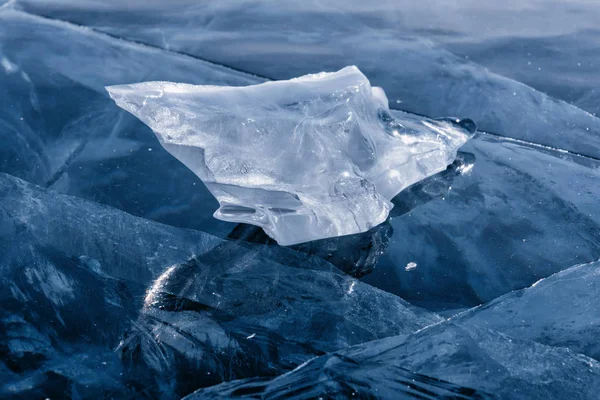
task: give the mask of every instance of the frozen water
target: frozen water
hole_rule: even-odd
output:
[[[76,392],[87,398],[101,398],[107,395],[122,398],[132,394],[121,381],[121,364],[113,352],[123,334],[137,317],[146,286],[163,271],[164,267],[208,250],[220,243],[220,239],[204,233],[171,227],[139,218],[115,209],[41,188],[6,174],[0,174],[0,321],[2,356],[0,360],[0,397],[45,398],[71,398]]]
[[[479,5],[471,1],[462,1],[449,7],[441,7],[433,0],[399,6],[395,1],[382,1],[371,7],[360,1],[280,1],[276,7],[269,1],[247,0],[229,3],[206,1],[200,8],[194,0],[178,0],[177,5],[139,0],[125,4],[113,2],[99,6],[97,2],[65,0],[49,3],[42,0],[20,0],[23,8],[38,13],[81,23],[118,36],[197,56],[274,79],[286,79],[312,72],[338,69],[346,65],[357,65],[371,80],[373,84],[385,88],[393,107],[434,117],[451,115],[471,117],[484,130],[600,158],[600,119],[589,112],[600,115],[597,71],[598,48],[594,45],[598,40],[597,20],[600,13],[590,2],[583,1],[567,5],[555,0],[529,1],[526,7],[516,0],[498,5]],[[537,90],[504,76],[516,78],[534,86]],[[588,113],[571,104],[587,107]],[[525,32],[523,37],[516,37],[516,32]],[[549,92],[561,100],[545,95]]]
[[[123,334],[137,317],[146,285],[168,265],[185,260],[191,255],[203,253],[222,241],[208,234],[176,228],[141,219],[115,209],[41,188],[5,174],[0,174],[0,323],[2,356],[0,360],[0,397],[43,398],[69,398],[78,393],[86,398],[101,398],[108,395],[120,398],[132,395],[121,381],[121,364],[113,352]]]
[[[322,353],[309,345],[296,343],[267,328],[247,323],[207,305],[164,293],[154,292],[150,303],[145,304],[140,317],[133,325],[117,349],[126,369],[125,381],[160,395],[160,399],[178,399],[196,389],[243,377],[275,376],[286,372]]]
[[[204,254],[171,268],[157,280],[150,292],[165,293],[206,305],[236,316],[244,322],[263,326],[276,332],[288,339],[311,344],[320,350],[331,351],[366,341],[415,331],[443,319],[437,315],[409,304],[398,297],[351,278],[320,258],[278,247],[227,242]]]
[[[109,352],[127,332],[118,352],[126,364],[126,382],[150,386],[164,394],[187,393],[199,387],[231,379],[258,375],[269,376],[286,371],[323,352],[370,340],[411,332],[442,320],[436,314],[414,307],[397,297],[350,278],[320,258],[278,247],[224,242],[210,235],[150,222],[107,207],[40,188],[8,175],[0,174],[0,260],[3,309],[0,324],[5,333],[0,344],[10,350],[4,360],[15,371],[1,375],[14,384],[36,377],[35,393],[47,393],[56,381],[43,376],[58,373],[62,387],[81,387],[82,393],[94,394],[104,384],[107,392],[124,393],[125,388],[119,384],[120,364]],[[108,376],[78,375],[74,371],[93,367],[98,359],[108,360],[108,366],[102,365]],[[91,359],[76,359],[73,355],[84,344]],[[22,369],[38,358],[48,361],[23,373]],[[1,389],[26,395],[17,385]],[[168,390],[159,384],[169,380],[176,386]],[[189,386],[189,376],[197,377],[193,387]],[[139,301],[146,290],[148,294],[144,305]],[[181,264],[176,264],[195,254],[196,258]]]
[[[394,233],[384,254],[372,274],[365,277],[365,281],[417,304],[435,310],[476,306],[512,291],[528,287],[540,279],[579,263],[591,262],[600,258],[600,194],[597,183],[600,178],[600,161],[480,133],[461,147],[461,155],[467,163],[456,167],[458,173],[449,175],[449,171],[418,184],[395,198],[391,221]],[[410,272],[404,269],[409,262],[414,262],[419,266]],[[413,208],[419,200],[429,200]],[[404,214],[395,217],[397,211]]]
[[[363,232],[385,221],[392,206],[390,200],[404,188],[444,169],[455,159],[457,149],[476,131],[471,120],[423,120],[413,124],[390,117],[386,96],[381,88],[372,88],[367,78],[355,67],[347,67],[337,72],[309,75],[287,81],[269,82],[254,86],[233,87],[196,86],[163,82],[152,82],[107,87],[116,103],[139,118],[154,130],[163,146],[201,178],[220,203],[214,217],[227,221],[243,222],[260,226],[282,246],[319,239]]]
[[[10,265],[17,260],[22,260],[37,248],[48,248],[76,258],[81,258],[99,274],[145,284],[161,274],[165,266],[184,261],[191,256],[203,253],[220,243],[221,239],[202,232],[180,229],[132,216],[119,210],[74,197],[58,194],[5,174],[0,174],[0,269]]]
[[[197,399],[226,394],[233,398],[240,397],[249,392],[263,394],[269,398],[312,398],[324,393],[332,393],[340,398],[355,395],[359,398],[398,398],[398,392],[408,398],[439,398],[435,394],[451,396],[439,388],[446,380],[457,386],[446,389],[458,391],[457,398],[487,398],[486,393],[494,394],[491,398],[508,399],[520,398],[541,400],[551,398],[593,399],[600,388],[600,365],[597,361],[569,350],[550,347],[529,341],[514,339],[490,330],[474,327],[466,328],[450,323],[441,323],[407,336],[392,337],[359,345],[314,359],[291,372],[269,381],[231,382],[201,391],[188,398]],[[421,385],[424,380],[431,385],[430,390],[423,395],[419,389],[429,389]]]
[[[330,398],[335,399],[357,398],[362,399],[432,400],[443,399],[466,400],[470,399],[477,400],[495,399],[496,397],[480,391],[416,373],[395,365],[386,365],[376,362],[372,363],[367,360],[361,360],[361,367],[357,367],[357,361],[334,353],[311,360],[293,372],[272,380],[264,379],[247,379],[228,382],[212,387],[199,390],[188,396],[184,400],[255,398],[259,395],[265,398],[276,400],[294,400]]]
[[[31,242],[29,252],[23,251],[11,261],[2,260],[0,267],[0,299],[2,306],[0,313],[0,346],[3,350],[0,360],[0,398],[69,398],[74,391],[88,398],[101,398],[107,394],[116,397],[126,397],[130,391],[121,381],[121,364],[112,350],[137,314],[137,300],[143,294],[144,286],[118,279],[111,278],[94,271],[85,258],[68,256],[60,251],[42,246],[36,247]]]
[[[150,79],[184,81],[196,84],[245,85],[262,82],[259,78],[202,62],[189,57],[126,42],[71,24],[44,19],[11,9],[0,9],[0,171],[55,190],[109,205],[139,216],[169,224],[224,235],[233,228],[229,224],[213,219],[212,214],[217,203],[198,178],[162,148],[153,134],[142,122],[116,107],[103,86],[125,82],[137,82]],[[152,168],[158,163],[163,169]]]
[[[203,255],[167,269],[148,290],[141,316],[118,349],[131,372],[131,380],[156,386],[159,391],[167,387],[173,389],[173,395],[184,395],[199,387],[208,386],[228,380],[257,376],[273,376],[290,370],[315,356],[362,342],[400,334],[408,334],[443,319],[435,314],[410,305],[399,298],[348,277],[322,259],[279,247],[226,242]]]
[[[600,360],[600,311],[600,261],[571,267],[537,282],[529,288],[513,292],[462,314],[455,319],[460,324],[472,324],[496,330],[517,338],[527,339],[554,346],[568,347],[572,350]]]
[[[598,261],[600,257],[599,118],[583,111],[599,113],[597,23],[600,8],[594,1],[508,0],[500,5],[461,0],[445,7],[431,7],[437,0],[401,4],[386,0],[371,4],[357,0],[305,1],[175,1],[0,0],[0,172],[0,200],[0,398],[176,398],[214,383],[194,397],[487,398],[597,399],[598,384],[598,355]],[[428,117],[455,115],[473,118],[485,130],[467,142],[449,167],[410,186],[388,201],[394,206],[385,222],[359,234],[317,240],[281,248],[260,227],[217,220],[211,216],[219,204],[198,177],[165,149],[146,124],[115,105],[104,86],[153,81],[183,82],[194,85],[245,86],[322,71],[333,71],[356,64],[374,85],[385,88],[392,110],[377,117],[382,126],[399,120],[407,132],[422,132]],[[174,226],[210,232],[228,240]]]
[[[472,326],[466,327],[448,322],[429,327],[407,337],[389,338],[357,346],[340,352],[344,356],[359,362],[368,360],[373,363],[405,368],[411,371],[451,382],[458,385],[469,387],[491,393],[501,399],[513,399],[517,398],[530,399],[566,398],[593,399],[600,388],[600,363],[590,358],[565,349],[551,347],[524,340],[515,339],[491,330]]]
[[[314,241],[291,246],[291,248],[297,251],[318,256],[329,262],[344,272],[354,277],[358,278],[371,273],[379,261],[380,257],[386,252],[393,230],[388,220],[364,233]],[[244,224],[238,224],[227,237],[229,238],[253,243],[274,244],[274,240],[267,236],[260,227]]]

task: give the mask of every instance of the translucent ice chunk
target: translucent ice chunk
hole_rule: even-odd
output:
[[[394,119],[389,113],[387,99],[382,89],[372,87],[366,77],[355,67],[347,67],[337,72],[308,75],[287,81],[270,82],[244,87],[197,86],[164,82],[151,82],[107,87],[109,93],[119,106],[132,113],[153,129],[163,146],[201,178],[221,205],[213,216],[221,220],[259,225],[280,244],[284,245],[363,232],[385,221],[392,206],[390,200],[404,188],[443,169],[455,159],[457,149],[476,131],[473,121],[456,119],[406,121]]]

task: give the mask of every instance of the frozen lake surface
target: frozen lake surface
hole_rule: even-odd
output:
[[[596,1],[510,0],[494,5],[469,0],[367,3],[356,1],[190,1],[0,0],[0,314],[0,397],[35,398],[338,398],[408,398],[595,399],[600,390],[598,336],[600,233],[600,6]],[[355,64],[373,84],[386,90],[392,117],[409,125],[430,118],[450,117],[474,119],[480,131],[459,150],[456,160],[446,169],[407,188],[391,199],[393,206],[386,221],[367,232],[281,247],[258,227],[213,219],[219,205],[198,177],[163,148],[149,127],[113,103],[104,86],[164,80],[199,85],[245,86],[343,68]]]

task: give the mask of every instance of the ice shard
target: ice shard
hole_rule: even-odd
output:
[[[259,398],[278,399],[335,398],[388,399],[437,399],[441,398],[464,399],[468,398],[485,399],[596,399],[600,384],[600,364],[595,360],[566,349],[550,347],[526,340],[516,339],[484,328],[459,326],[450,322],[444,322],[421,330],[409,336],[398,336],[365,343],[313,359],[292,371],[274,379],[234,381],[199,390],[185,399],[190,400],[213,398]]]
[[[348,276],[321,258],[284,248],[237,242],[224,242],[204,254],[169,268],[152,286],[150,293],[162,293],[206,305],[235,316],[246,323],[258,325],[271,329],[289,340],[310,344],[323,351],[333,351],[352,345],[391,336],[411,333],[442,320],[437,314],[413,306],[398,297],[370,286]]]
[[[387,98],[381,88],[373,87],[357,67],[346,67],[337,72],[308,75],[287,81],[279,81],[244,87],[196,86],[179,83],[151,82],[107,87],[109,93],[119,106],[132,113],[153,129],[163,146],[201,178],[221,205],[213,216],[226,221],[249,223],[260,226],[281,245],[290,245],[318,239],[364,232],[386,220],[392,205],[390,200],[404,188],[444,169],[455,159],[457,150],[476,131],[473,121],[455,119],[407,121],[395,119],[390,115]]]
[[[511,292],[488,303],[468,310],[453,319],[461,324],[478,326],[495,330],[516,338],[530,340],[551,346],[566,347],[574,351],[600,360],[600,343],[598,339],[600,332],[600,261],[576,265],[537,282],[528,288]]]
[[[289,371],[316,356],[324,354],[308,345],[291,341],[272,330],[256,325],[247,323],[207,305],[164,293],[153,293],[152,304],[145,306],[139,319],[135,322],[116,351],[123,362],[125,382],[133,386],[142,387],[149,392],[158,394],[157,399],[179,399],[197,389],[244,377],[273,377]]]
[[[153,392],[160,392],[160,398],[179,398],[197,389],[236,379],[255,377],[273,377],[291,370],[316,356],[357,344],[391,336],[407,335],[444,320],[440,316],[408,304],[400,298],[372,287],[346,275],[321,258],[282,247],[238,242],[224,242],[204,254],[168,268],[148,290],[140,316],[119,346],[118,352],[125,364],[128,373],[126,379]]]
[[[270,380],[266,378],[254,378],[230,381],[204,389],[200,389],[183,399],[187,400],[268,398],[274,400],[335,399],[347,399],[352,398],[382,400],[386,399],[409,400],[429,400],[442,399],[465,400],[491,400],[497,398],[488,393],[409,371],[399,366],[387,366],[383,364],[365,362],[365,366],[358,366],[356,360],[333,353],[309,361],[292,372]]]
[[[58,194],[9,175],[0,173],[0,267],[27,260],[38,263],[35,249],[44,248],[80,259],[93,270],[102,275],[146,285],[161,274],[165,267],[203,253],[219,244],[223,240],[203,232],[176,228],[136,217],[119,210],[74,197]]]
[[[41,188],[9,175],[0,173],[0,305],[0,398],[136,398],[135,391],[123,383],[121,362],[113,351],[138,315],[147,284],[162,273],[164,267],[204,252],[219,244],[221,240],[206,233],[176,228],[135,217],[119,210]]]

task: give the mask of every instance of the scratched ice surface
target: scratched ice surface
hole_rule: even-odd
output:
[[[600,261],[590,263],[576,265],[537,282],[530,287],[504,295],[484,305],[472,309],[456,317],[456,321],[464,324],[481,326],[502,332],[513,337],[532,340],[549,345],[569,348],[574,351],[600,360],[600,344],[597,339],[600,332],[600,295]]]
[[[552,347],[525,340],[515,339],[485,328],[460,326],[449,321],[429,327],[407,336],[397,336],[362,344],[316,358],[289,373],[270,380],[233,381],[199,391],[189,396],[189,400],[227,396],[231,398],[241,398],[250,393],[276,399],[291,398],[295,399],[312,398],[326,392],[333,398],[357,397],[362,398],[448,398],[455,389],[454,398],[461,399],[465,398],[536,399],[557,398],[593,399],[600,388],[600,362],[566,349]],[[448,387],[449,393],[444,391],[444,381],[452,382],[457,388]],[[407,384],[407,380],[412,380],[414,384]],[[423,385],[423,381],[429,383],[429,387]]]
[[[97,397],[99,392],[119,396],[135,393],[130,384],[152,387],[165,396],[186,394],[200,387],[230,379],[254,376],[273,376],[291,369],[312,357],[350,345],[394,335],[407,334],[442,320],[438,315],[411,305],[398,297],[351,278],[322,258],[275,246],[229,242],[201,232],[176,228],[145,220],[115,209],[74,197],[57,194],[6,174],[0,174],[0,297],[3,305],[0,315],[2,358],[0,365],[0,395],[45,396],[65,397],[77,391],[86,397]],[[102,375],[94,375],[94,368],[102,368]],[[171,390],[161,386],[170,380]]]
[[[74,397],[79,393],[86,398],[125,397],[133,394],[120,379],[123,372],[120,360],[113,351],[141,308],[141,299],[148,285],[159,276],[165,265],[184,261],[194,254],[198,255],[218,245],[222,240],[206,233],[176,228],[136,217],[116,209],[74,197],[60,195],[6,174],[0,174],[0,330],[2,334],[0,338],[0,397],[9,398],[16,396],[21,398]]]
[[[169,394],[168,388],[178,395],[184,395],[198,388],[234,379],[275,376],[288,371],[316,356],[354,344],[400,334],[408,334],[443,320],[440,316],[408,304],[398,297],[351,278],[320,258],[280,247],[226,242],[203,254],[168,268],[149,290],[140,316],[117,350],[129,369],[132,380],[157,388],[165,396]]]
[[[227,221],[248,223],[260,226],[281,245],[289,245],[320,239],[364,232],[386,220],[392,205],[389,201],[405,188],[444,169],[455,159],[457,150],[476,130],[475,124],[470,120],[447,119],[418,121],[397,119],[390,115],[387,98],[381,88],[373,87],[357,67],[347,67],[337,72],[309,75],[286,81],[271,82],[245,87],[194,86],[179,83],[157,82],[112,86],[106,88],[118,105],[136,116],[153,129],[164,147],[200,177],[221,204],[214,217]]]

